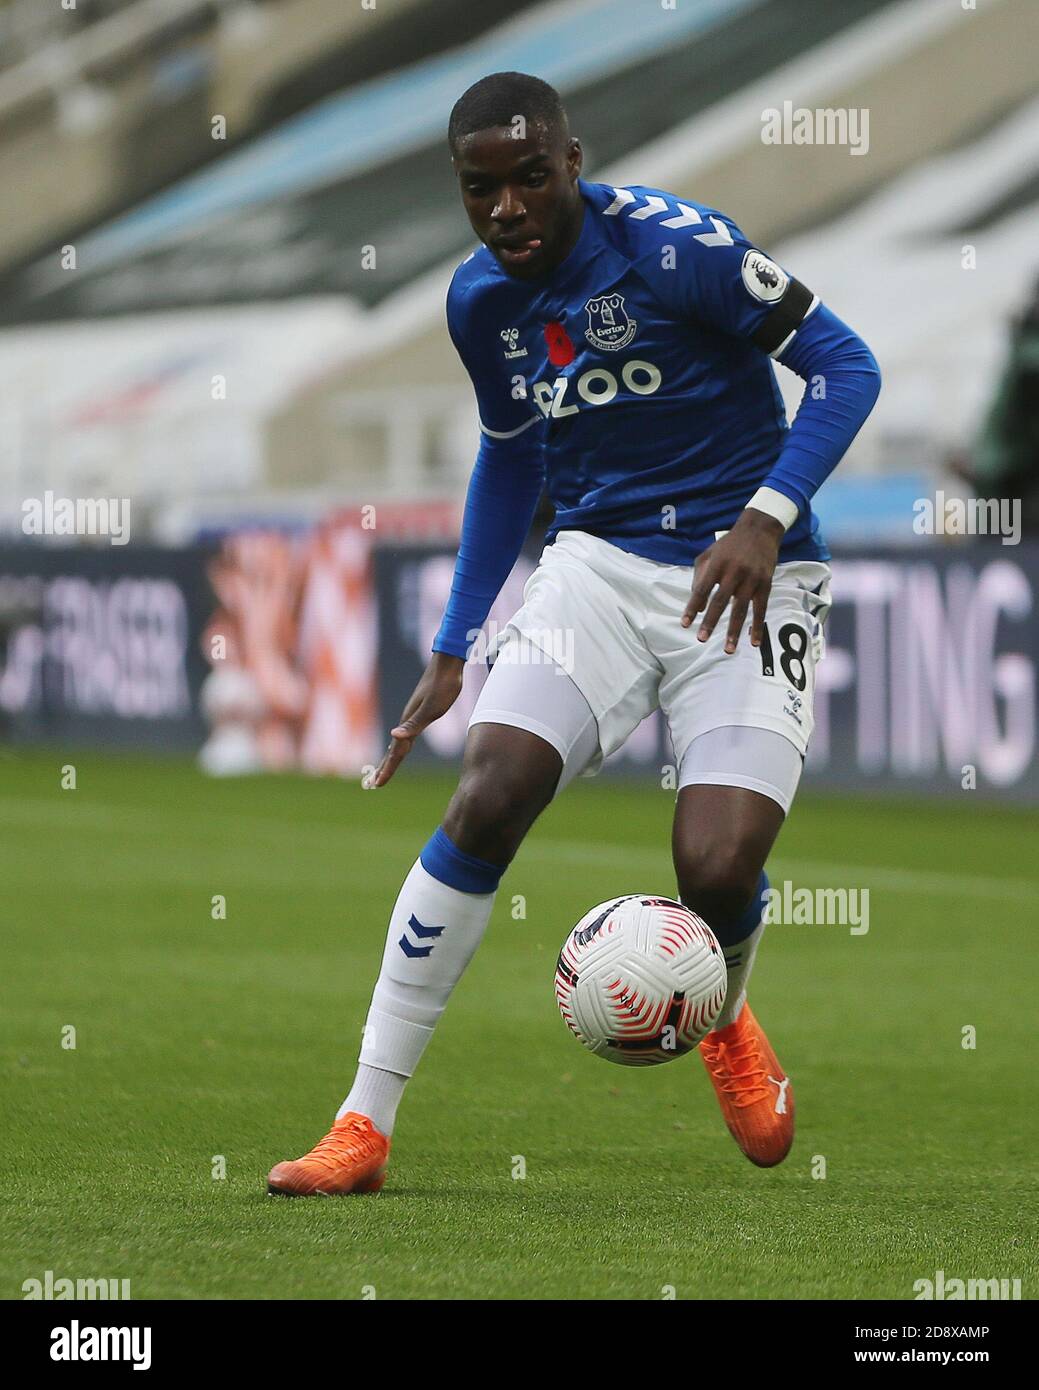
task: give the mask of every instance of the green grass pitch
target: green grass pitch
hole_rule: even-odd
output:
[[[395,891],[443,809],[452,781],[407,767],[379,793],[330,779],[206,780],[185,762],[38,751],[0,756],[3,881],[3,1181],[0,1289],[14,1300],[31,1277],[130,1278],[132,1298],[636,1298],[911,1298],[917,1278],[1017,1277],[1036,1296],[1035,1187],[1036,814],[959,801],[952,805],[801,797],[769,863],[773,881],[870,888],[870,931],[775,924],[764,938],[750,997],[796,1085],[799,1134],[787,1163],[767,1173],[748,1164],[727,1134],[698,1056],[647,1070],[613,1067],[583,1052],[559,1019],[552,993],[554,959],[566,931],[593,903],[625,891],[673,892],[667,839],[673,794],[651,786],[582,781],[543,816],[503,883],[488,936],[454,997],[401,1109],[388,1182],[380,1197],[292,1201],[265,1196],[267,1168],[310,1147],[325,1130],[352,1077],[360,1031]],[[76,764],[76,790],[60,789],[61,765]],[[227,920],[213,920],[211,900],[226,897]],[[965,1027],[976,1028],[976,1048],[962,1046]]]

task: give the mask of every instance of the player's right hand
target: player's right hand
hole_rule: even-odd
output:
[[[435,653],[404,709],[400,722],[391,731],[391,742],[382,762],[364,784],[367,789],[375,789],[387,783],[411,748],[416,737],[430,724],[444,715],[453,704],[461,691],[465,663],[463,659],[444,653]]]

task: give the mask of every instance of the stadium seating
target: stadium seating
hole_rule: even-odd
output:
[[[8,270],[0,286],[0,306],[12,327],[0,333],[0,361],[11,364],[3,406],[15,439],[38,441],[20,464],[0,463],[3,515],[29,476],[59,459],[74,474],[100,469],[152,488],[157,527],[210,508],[232,509],[247,488],[291,506],[337,498],[458,496],[475,441],[471,393],[444,333],[443,300],[450,273],[472,243],[450,171],[443,131],[453,98],[484,71],[507,66],[537,71],[560,87],[585,147],[587,177],[613,183],[645,182],[722,207],[861,330],[886,368],[889,387],[842,469],[842,478],[935,475],[951,445],[970,439],[999,364],[1006,320],[1028,292],[1036,267],[1032,186],[1034,154],[1033,0],[983,0],[970,16],[940,0],[702,0],[649,19],[623,0],[561,0],[523,7],[505,23],[493,5],[480,11],[488,29],[451,48],[416,21],[433,11],[416,1],[411,52],[425,55],[402,71],[370,33],[345,47],[370,55],[374,77],[329,95],[76,239],[77,274],[60,269],[56,252],[82,215],[50,216],[50,250]],[[334,82],[328,61],[286,46],[284,64],[262,44],[270,63],[219,89],[247,125],[303,102],[302,72],[313,94]],[[792,97],[801,105],[871,109],[869,158],[858,158],[845,146],[765,145],[759,113]],[[134,412],[110,411],[103,437],[71,428],[92,391],[107,402],[133,400]],[[208,384],[223,359],[243,372],[249,385],[215,410]],[[315,0],[265,0],[255,11],[268,27]],[[988,250],[975,271],[960,270],[961,248],[983,226]],[[234,413],[236,446],[216,461],[208,444]],[[141,1],[80,33],[79,42],[146,9]],[[144,454],[138,442],[150,409],[164,422]],[[942,297],[943,276],[967,276],[968,293]],[[266,344],[276,344],[283,371],[262,371]],[[22,138],[0,141],[0,171]],[[67,364],[61,387],[53,381],[54,352]],[[45,324],[70,319],[80,322],[76,335]],[[791,404],[801,383],[780,373]],[[141,370],[128,388],[125,363],[137,360]]]

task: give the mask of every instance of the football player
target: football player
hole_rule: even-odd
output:
[[[813,687],[828,603],[829,556],[810,502],[867,417],[879,392],[880,370],[865,343],[802,283],[759,248],[724,213],[653,187],[611,187],[582,178],[582,150],[555,89],[524,73],[496,73],[467,89],[450,114],[449,145],[463,205],[481,245],[456,270],[447,295],[447,328],[476,390],[481,431],[449,602],[426,670],[407,704],[371,786],[386,787],[418,736],[459,697],[467,655],[524,543],[543,487],[555,509],[544,552],[502,639],[472,716],[458,789],[402,886],[393,910],[354,1081],[331,1130],[308,1154],[271,1170],[268,1190],[286,1194],[375,1192],[384,1179],[397,1106],[457,982],[484,935],[500,879],[539,813],[579,774],[594,772],[658,706],[666,719],[679,772],[672,855],[680,900],[710,923],[724,950],[728,980],[724,1009],[700,1049],[729,1129],[745,1156],[762,1167],[782,1162],[794,1138],[792,1085],[747,1001],[747,985],[760,938],[766,858],[793,800],[812,728]],[[810,383],[792,425],[788,426],[772,363],[778,361]]]

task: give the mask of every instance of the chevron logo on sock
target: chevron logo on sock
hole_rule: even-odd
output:
[[[407,926],[419,940],[434,939],[427,945],[414,945],[408,938],[406,934],[402,934],[398,944],[405,956],[412,959],[427,957],[431,954],[435,940],[441,935],[445,928],[441,926],[437,927],[427,927],[420,923],[413,913],[409,919]]]

